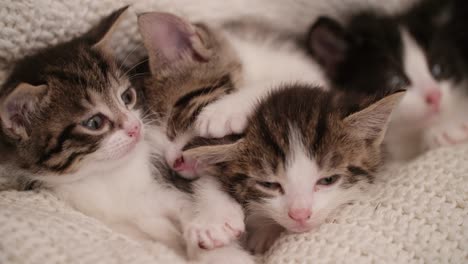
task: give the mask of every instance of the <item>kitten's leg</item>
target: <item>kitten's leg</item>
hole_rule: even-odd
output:
[[[220,186],[216,179],[209,177],[203,177],[197,181],[195,188],[195,197],[194,214],[193,218],[184,228],[184,236],[187,242],[189,248],[196,248],[200,247],[206,249],[211,249],[220,247],[227,245],[233,241],[238,239],[245,229],[244,220],[244,213],[242,207],[226,193],[222,191]]]
[[[235,93],[227,95],[204,108],[197,118],[195,126],[199,136],[220,138],[230,134],[239,134],[243,132],[247,125],[248,118],[253,111],[258,100],[268,92],[272,88],[256,87],[245,87]]]

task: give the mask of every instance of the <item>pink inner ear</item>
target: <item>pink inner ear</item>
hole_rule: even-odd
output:
[[[10,128],[13,127],[24,126],[28,114],[29,113],[27,112],[32,110],[28,108],[28,103],[26,99],[29,99],[28,98],[24,98],[20,98],[13,100],[6,105],[5,110],[7,114],[7,118],[9,119],[10,123]]]
[[[184,52],[193,52],[193,46],[192,48],[191,38],[196,35],[196,33],[191,25],[176,16],[166,13],[153,12],[151,13],[145,13],[139,17],[139,27],[146,46],[150,53],[155,53],[149,56],[156,55],[159,59],[163,59],[169,62],[179,59]]]
[[[186,171],[195,173],[196,169],[196,162],[194,161],[186,161],[183,156],[182,156],[175,160],[175,161],[173,165],[173,169],[179,172],[184,171]]]

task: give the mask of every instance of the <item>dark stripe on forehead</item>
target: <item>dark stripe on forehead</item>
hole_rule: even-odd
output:
[[[107,79],[110,69],[111,71],[110,66],[108,62],[103,56],[101,53],[95,50],[91,50],[89,53],[89,54],[91,58],[94,62],[97,67],[100,71],[103,77],[107,80]]]
[[[60,81],[61,82],[67,82],[75,85],[79,85],[84,87],[88,87],[89,85],[88,78],[82,75],[77,72],[72,72],[61,70],[55,70],[47,72],[48,75]]]
[[[226,75],[221,78],[219,82],[212,86],[205,87],[195,90],[192,91],[179,98],[174,105],[174,107],[181,107],[185,106],[192,100],[200,96],[205,95],[211,93],[216,90],[222,88],[226,90],[225,93],[229,93],[232,91],[233,87],[232,82],[229,75]]]
[[[261,137],[265,142],[267,147],[268,146],[269,147],[274,151],[275,155],[279,156],[282,161],[285,162],[286,160],[286,155],[284,151],[275,139],[273,134],[272,133],[271,128],[269,128],[268,123],[265,119],[263,115],[262,115],[257,118],[258,124],[259,129],[260,127],[260,133]]]
[[[316,127],[315,130],[315,135],[312,146],[312,151],[316,152],[318,149],[321,143],[323,138],[327,131],[327,126],[328,118],[327,113],[328,115],[327,109],[329,109],[328,105],[325,103],[321,105],[321,108],[318,114]]]
[[[41,164],[47,161],[52,158],[52,156],[63,151],[63,145],[66,140],[69,139],[71,134],[73,130],[76,126],[76,124],[71,124],[66,127],[57,138],[57,141],[53,148],[47,151],[47,149],[44,153],[39,159],[37,163]]]

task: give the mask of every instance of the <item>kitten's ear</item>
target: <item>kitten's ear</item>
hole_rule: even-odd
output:
[[[183,154],[183,159],[196,165],[197,174],[201,175],[206,174],[216,174],[218,171],[218,164],[229,162],[235,159],[240,150],[243,143],[243,138],[234,143],[218,145],[211,145],[192,148],[184,151]]]
[[[109,47],[109,43],[111,39],[112,34],[122,20],[129,6],[127,5],[111,13],[111,14],[104,18],[95,26],[85,34],[84,38],[89,41],[90,44],[99,49],[105,49]]]
[[[157,69],[162,66],[168,65],[186,57],[201,62],[208,61],[213,51],[209,48],[208,33],[202,28],[194,25],[172,14],[159,12],[142,13],[138,18],[139,30],[142,36],[144,44],[148,52],[150,63],[152,69]]]
[[[310,52],[325,69],[327,73],[332,76],[336,74],[338,65],[345,59],[347,53],[349,42],[347,35],[343,27],[336,21],[327,17],[320,17],[313,25],[310,30],[307,37],[307,46]]]
[[[29,125],[29,118],[32,113],[37,110],[37,106],[46,93],[47,91],[47,85],[41,85],[35,86],[25,83],[21,83],[14,89],[12,93],[3,100],[1,104],[1,111],[0,116],[4,130],[14,138],[22,139],[26,139],[29,137],[31,129]]]
[[[364,109],[345,118],[344,120],[347,130],[353,135],[363,139],[370,139],[377,145],[381,144],[385,135],[390,119],[391,114],[394,109],[399,103],[405,94],[405,90],[392,94],[383,98]]]

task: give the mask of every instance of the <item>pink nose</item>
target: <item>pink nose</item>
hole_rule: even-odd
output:
[[[310,209],[300,208],[302,209],[290,209],[288,213],[288,216],[292,219],[299,222],[303,222],[307,220],[311,217],[311,213],[312,214]]]
[[[140,136],[141,125],[137,122],[135,123],[128,124],[125,128],[124,128],[126,132],[129,137],[136,138],[138,139]]]
[[[440,90],[432,90],[427,93],[426,92],[425,99],[426,103],[431,107],[438,110],[442,96]]]

